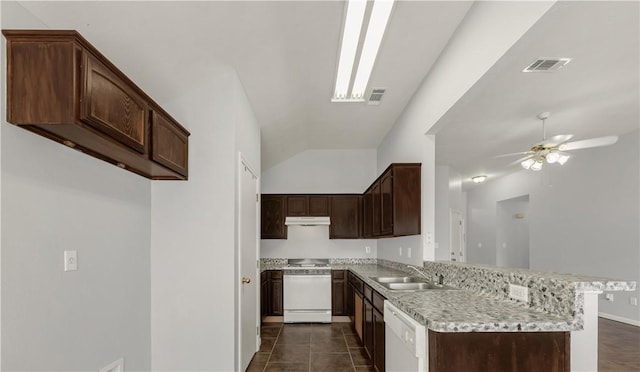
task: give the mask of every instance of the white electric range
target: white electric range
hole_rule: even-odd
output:
[[[289,259],[288,264],[283,270],[283,289],[284,323],[313,322],[331,323],[331,269],[328,259]]]

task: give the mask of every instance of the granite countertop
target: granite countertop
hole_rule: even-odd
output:
[[[466,290],[438,290],[417,292],[389,290],[370,278],[384,276],[416,276],[418,275],[376,264],[331,264],[332,270],[350,270],[366,283],[385,297],[396,306],[429,329],[440,332],[515,332],[572,331],[580,329],[573,321],[572,317],[563,317],[530,309],[524,305],[491,297]],[[286,263],[269,263],[261,265],[261,271],[284,269]]]
[[[391,291],[374,281],[369,277],[385,276],[412,275],[405,272],[378,265],[331,265],[335,269],[349,269],[370,286],[387,298],[389,301],[429,329],[441,332],[516,332],[571,331],[578,330],[571,317],[563,317],[530,309],[523,304],[493,298],[465,290],[439,290],[416,292]]]

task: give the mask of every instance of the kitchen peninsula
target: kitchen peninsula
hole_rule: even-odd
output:
[[[460,363],[472,363],[481,370],[496,363],[530,363],[534,360],[548,360],[551,370],[585,370],[596,369],[597,363],[597,330],[593,333],[594,319],[597,328],[597,294],[605,290],[612,291],[635,290],[636,283],[632,282],[535,271],[456,263],[426,261],[419,270],[429,279],[441,273],[445,284],[458,289],[413,292],[389,290],[371,278],[385,276],[417,276],[405,264],[379,259],[332,259],[331,264],[332,270],[347,270],[360,281],[427,328],[429,341],[428,352],[429,362],[433,370],[452,370],[463,367]],[[528,299],[526,303],[509,299],[509,283],[528,287]],[[262,270],[277,270],[285,264],[287,260],[273,259],[262,259]],[[504,361],[490,360],[497,355],[504,356],[505,350],[509,353]],[[466,347],[482,349],[471,357]],[[466,358],[452,358],[453,353],[460,353]],[[549,360],[549,352],[553,352],[553,361]]]

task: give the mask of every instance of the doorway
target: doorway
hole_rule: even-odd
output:
[[[496,265],[503,267],[516,267],[529,269],[529,220],[528,216],[529,204],[529,195],[522,196],[497,202],[496,235]]]
[[[259,309],[259,292],[257,287],[259,283],[259,268],[257,264],[258,250],[258,195],[259,191],[258,177],[246,161],[240,154],[239,159],[238,182],[239,186],[238,209],[238,279],[239,284],[238,303],[238,353],[238,364],[241,370],[246,370],[254,354],[258,350],[260,342],[258,329]]]
[[[465,223],[462,212],[457,210],[451,209],[450,212],[450,261],[466,262]]]

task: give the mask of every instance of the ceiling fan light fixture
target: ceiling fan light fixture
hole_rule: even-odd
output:
[[[532,158],[525,160],[521,162],[521,165],[523,168],[528,170],[535,162],[536,161]]]
[[[486,175],[482,175],[480,176],[476,176],[471,178],[474,183],[481,183],[486,181],[487,177]]]

